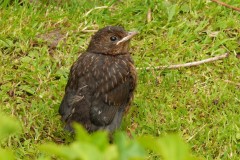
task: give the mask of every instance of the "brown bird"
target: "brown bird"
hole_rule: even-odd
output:
[[[114,26],[108,26],[99,30],[92,38],[86,52],[80,55],[76,62],[72,65],[69,76],[68,82],[65,89],[65,94],[61,103],[59,110],[60,115],[62,116],[62,120],[66,123],[65,129],[72,131],[72,122],[77,122],[81,124],[86,128],[88,132],[93,132],[97,130],[106,130],[111,133],[119,127],[121,123],[123,115],[128,109],[133,98],[133,93],[135,89],[137,76],[133,61],[129,52],[129,45],[130,39],[138,32],[126,32],[122,27]]]

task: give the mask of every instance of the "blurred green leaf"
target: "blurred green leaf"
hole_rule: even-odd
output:
[[[75,137],[77,141],[82,142],[90,142],[91,141],[90,136],[86,130],[80,125],[76,123],[74,123],[73,126],[75,130],[76,134],[74,135],[77,137]]]
[[[100,132],[96,132],[91,135],[91,139],[92,143],[96,145],[99,149],[103,151],[104,150],[106,149],[109,144],[109,141],[107,132],[99,131]]]
[[[120,156],[119,158],[120,160],[135,159],[144,159],[146,155],[144,148],[135,140],[130,140],[127,136],[126,134],[119,132],[117,133],[116,133],[114,137],[114,141],[116,144],[118,148]]]
[[[155,152],[156,153],[160,154],[161,152],[159,145],[157,142],[157,138],[150,135],[146,135],[148,136],[143,136],[137,137],[138,142],[144,147],[147,149],[151,149],[150,150]]]
[[[13,118],[8,117],[3,115],[3,114],[0,113],[0,141],[12,134],[20,133],[21,129],[19,122],[17,121]]]
[[[170,135],[172,134],[165,136],[160,138],[157,142],[159,145],[160,149],[160,153],[165,160],[192,160],[194,159],[190,153],[189,149],[187,145],[181,138],[179,135],[174,134]]]
[[[106,148],[105,152],[103,154],[103,159],[106,160],[114,160],[118,159],[119,155],[117,148],[117,146],[115,145],[111,145],[107,148]]]
[[[118,152],[116,145],[111,144],[111,146],[109,143],[108,136],[107,132],[99,131],[92,134],[88,134],[86,130],[80,125],[78,124],[74,124],[76,141],[67,146],[59,146],[55,144],[45,144],[40,146],[39,149],[42,151],[51,155],[55,155],[62,158],[71,160],[71,159],[92,160],[110,160],[117,159],[118,157]]]
[[[190,151],[187,145],[182,139],[179,135],[175,134],[171,134],[160,138],[153,137],[149,135],[150,136],[142,136],[138,137],[138,140],[141,144],[143,146],[147,149],[148,149],[162,156],[164,160],[191,160],[195,159],[196,160],[197,158],[192,156]]]
[[[76,155],[73,154],[71,148],[67,147],[68,146],[63,146],[52,143],[47,143],[49,144],[44,144],[40,146],[39,147],[40,150],[51,155],[56,155],[63,158],[68,159],[72,159],[76,158]]]
[[[89,143],[85,143],[75,142],[70,145],[71,151],[72,154],[76,155],[77,158],[83,160],[96,160],[103,159],[103,155],[100,151],[95,145]]]
[[[15,159],[12,152],[7,150],[1,149],[0,147],[0,160],[14,160]]]
[[[0,113],[0,142],[4,139],[13,134],[17,134],[20,133],[21,129],[19,122],[13,118],[11,118],[7,116],[3,115],[3,113]],[[0,159],[3,160],[11,160],[15,159],[13,153],[11,151],[0,148]]]

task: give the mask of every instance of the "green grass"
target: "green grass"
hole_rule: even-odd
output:
[[[0,9],[0,100],[0,110],[18,119],[21,123],[23,130],[23,134],[11,137],[2,143],[2,147],[15,150],[15,154],[18,159],[35,159],[41,155],[38,146],[46,142],[65,143],[73,141],[72,137],[64,131],[57,111],[64,93],[64,88],[66,84],[70,67],[79,54],[85,50],[93,33],[91,30],[96,30],[108,25],[122,25],[128,30],[137,30],[141,33],[133,39],[131,51],[137,67],[143,67],[184,63],[203,59],[229,52],[229,58],[195,67],[170,70],[154,70],[150,71],[138,70],[138,85],[131,111],[124,119],[121,129],[129,131],[136,135],[143,135],[147,134],[159,136],[178,131],[188,143],[195,155],[209,159],[239,159],[240,155],[240,85],[240,62],[235,55],[240,53],[240,13],[205,0],[194,0],[187,2],[183,0],[172,0],[168,1],[160,0],[96,1],[90,1],[72,0],[67,2],[57,1],[18,4],[13,1],[7,6],[2,5]],[[56,45],[52,44],[58,40],[46,40],[49,35],[53,31],[57,33],[57,37],[64,38]],[[240,7],[239,0],[225,0],[225,2],[236,7]],[[152,14],[151,22],[147,22],[147,13],[150,7]],[[91,9],[100,6],[109,6],[109,8],[96,9],[87,14]]]

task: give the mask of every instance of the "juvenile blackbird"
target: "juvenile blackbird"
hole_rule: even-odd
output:
[[[99,30],[92,38],[86,52],[80,55],[76,62],[72,65],[69,76],[68,82],[65,89],[65,93],[59,109],[59,112],[62,117],[62,121],[66,123],[65,130],[73,131],[71,124],[75,121],[83,125],[89,133],[99,130],[106,130],[111,133],[119,127],[121,123],[123,115],[128,109],[133,98],[133,93],[136,86],[136,72],[133,61],[129,52],[129,45],[130,39],[138,32],[126,32],[122,27],[114,26],[108,26]]]

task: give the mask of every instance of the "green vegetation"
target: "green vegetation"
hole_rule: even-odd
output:
[[[194,0],[190,1],[180,0],[132,0],[124,1],[114,0],[88,1],[76,0],[62,1],[58,0],[48,1],[33,0],[29,3],[27,0],[17,1],[6,0],[0,2],[0,103],[0,111],[19,120],[20,125],[6,117],[0,118],[0,136],[1,144],[0,155],[14,157],[18,159],[44,159],[50,154],[63,158],[69,155],[63,153],[72,151],[74,147],[84,144],[103,156],[110,150],[112,157],[138,157],[150,159],[160,159],[158,154],[167,159],[173,159],[169,153],[186,156],[189,154],[185,144],[176,136],[165,136],[169,133],[179,133],[187,143],[194,155],[208,159],[229,159],[238,160],[240,156],[240,68],[240,63],[236,55],[240,53],[240,13],[207,0]],[[86,135],[80,128],[76,142],[69,133],[64,131],[57,112],[67,80],[70,66],[81,52],[85,50],[94,31],[108,25],[122,25],[128,30],[137,30],[141,33],[133,39],[131,48],[136,66],[142,68],[150,66],[167,65],[183,63],[204,59],[228,52],[230,56],[225,59],[195,67],[169,70],[138,70],[138,85],[133,104],[129,114],[125,117],[120,130],[132,134],[135,138],[131,140],[122,133],[115,135],[117,141],[112,144],[106,143],[106,133],[96,133],[98,138],[102,137],[102,142],[93,142],[94,135]],[[239,0],[225,0],[225,2],[236,7],[240,7]],[[22,128],[21,134],[6,136],[17,131],[20,132],[19,126]],[[89,140],[81,141],[81,136],[85,135]],[[148,150],[149,154],[141,152],[145,146]],[[181,152],[177,153],[175,146],[179,146]],[[151,18],[147,19],[149,9],[151,12]],[[152,138],[148,135],[156,137],[161,138]]]

